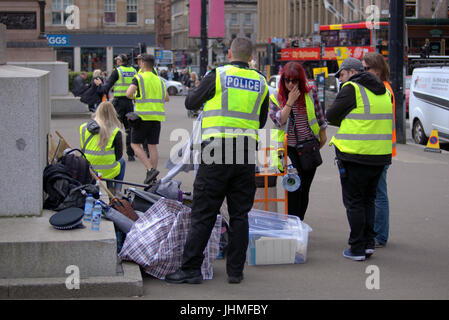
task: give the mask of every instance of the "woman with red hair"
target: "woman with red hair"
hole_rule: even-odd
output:
[[[309,170],[302,170],[300,164],[300,156],[295,148],[296,142],[314,139],[318,140],[321,148],[327,142],[326,130],[327,126],[323,114],[317,95],[316,89],[308,85],[304,69],[299,62],[289,62],[284,67],[280,79],[278,92],[270,97],[270,117],[277,128],[281,128],[285,126],[286,122],[290,117],[289,126],[287,129],[288,137],[287,150],[289,159],[298,172],[301,180],[301,184],[299,189],[293,192],[288,192],[288,214],[297,216],[303,221],[308,205],[310,188],[317,168]]]

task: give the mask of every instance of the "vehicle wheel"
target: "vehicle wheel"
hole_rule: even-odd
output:
[[[171,96],[173,96],[177,94],[177,89],[174,87],[169,87],[168,90],[168,94]]]
[[[413,138],[415,142],[415,143],[419,144],[424,145],[426,144],[428,139],[426,135],[425,134],[423,127],[420,121],[421,120],[415,120],[413,124]]]

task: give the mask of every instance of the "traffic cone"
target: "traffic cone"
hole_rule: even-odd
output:
[[[439,144],[438,131],[434,129],[432,131],[430,136],[426,147],[424,150],[430,152],[434,152],[441,153],[440,147]]]

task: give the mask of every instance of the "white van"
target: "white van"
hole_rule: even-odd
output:
[[[415,68],[413,72],[410,89],[409,110],[410,127],[412,136],[415,142],[419,144],[427,144],[431,131],[434,129],[438,130],[438,135],[440,140],[449,141],[449,67],[427,67],[425,68]]]

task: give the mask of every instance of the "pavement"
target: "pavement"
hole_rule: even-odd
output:
[[[407,144],[398,144],[398,154],[394,159],[387,176],[390,205],[390,238],[386,247],[377,249],[372,257],[363,262],[350,261],[341,255],[347,247],[349,228],[342,199],[338,172],[333,160],[335,156],[333,148],[326,146],[322,149],[323,165],[319,167],[311,188],[309,207],[304,220],[313,230],[309,236],[307,263],[290,265],[245,266],[245,278],[241,284],[228,284],[225,269],[225,260],[217,260],[214,265],[214,278],[199,285],[170,284],[143,274],[143,296],[126,299],[171,300],[195,300],[199,303],[205,300],[333,300],[360,299],[377,300],[404,299],[408,300],[423,299],[449,299],[449,233],[446,228],[449,224],[449,152],[433,153],[424,151],[424,147],[413,143],[407,131]],[[180,143],[179,133],[184,129],[190,131],[194,123],[187,116],[184,106],[184,97],[175,96],[166,105],[167,121],[163,123],[159,148],[159,177],[163,177],[168,171],[164,166],[174,145]],[[78,126],[89,118],[88,114],[81,116],[52,117],[51,131],[58,130],[72,146],[79,146]],[[145,169],[139,160],[127,163],[125,180],[142,184],[145,177]],[[193,173],[180,173],[176,177],[184,191],[193,191]],[[329,127],[327,131],[328,141],[336,133],[337,128]],[[278,180],[278,194],[283,191]],[[279,204],[278,211],[283,212],[283,206]],[[448,145],[442,143],[442,148],[449,149]]]

